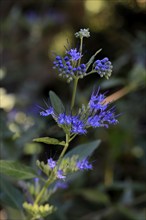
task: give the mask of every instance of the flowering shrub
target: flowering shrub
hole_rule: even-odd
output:
[[[34,183],[28,184],[27,188],[32,199],[23,203],[24,210],[31,220],[39,219],[51,214],[58,208],[49,203],[50,196],[59,188],[67,188],[67,177],[78,171],[89,170],[93,169],[92,163],[89,161],[89,157],[100,143],[99,139],[87,144],[81,145],[66,153],[71,141],[78,135],[83,135],[87,134],[89,128],[95,128],[102,127],[107,128],[111,125],[114,125],[118,123],[117,116],[115,113],[115,107],[112,107],[105,102],[105,94],[102,94],[99,89],[92,91],[90,99],[87,105],[82,104],[82,106],[78,109],[74,108],[77,87],[79,80],[93,73],[98,74],[99,77],[104,77],[107,79],[111,76],[112,70],[112,65],[108,58],[104,58],[101,60],[96,60],[96,55],[102,50],[98,50],[90,59],[87,63],[82,63],[83,51],[82,52],[83,39],[90,37],[89,29],[82,29],[74,35],[80,39],[80,47],[67,50],[64,57],[57,55],[53,64],[53,68],[57,70],[59,76],[65,78],[69,82],[73,82],[73,88],[72,97],[70,105],[70,109],[66,109],[58,96],[51,90],[49,94],[51,105],[45,109],[41,108],[40,116],[45,117],[52,117],[57,124],[65,132],[65,140],[60,141],[59,139],[49,137],[35,138],[33,141],[62,146],[62,151],[58,159],[48,158],[47,163],[37,160],[36,164],[43,175],[41,176],[29,172],[30,177],[26,176],[26,178],[34,178]],[[15,167],[15,163],[10,163],[11,166]],[[25,171],[27,167],[23,167]],[[25,179],[24,176],[21,177]]]

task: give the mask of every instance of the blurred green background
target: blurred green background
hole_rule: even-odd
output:
[[[86,136],[80,136],[71,144],[71,148],[78,144],[101,138],[102,143],[91,158],[94,168],[91,172],[85,172],[70,183],[68,189],[57,192],[51,202],[59,207],[57,213],[45,219],[55,220],[146,220],[146,214],[146,141],[146,119],[145,115],[146,107],[145,72],[146,50],[146,0],[140,0],[19,0],[2,0],[0,9],[1,19],[1,42],[0,49],[2,64],[0,70],[1,86],[0,90],[1,102],[1,159],[16,160],[35,168],[35,162],[38,158],[45,161],[50,157],[57,158],[61,150],[58,146],[54,147],[33,143],[32,138],[44,136],[63,138],[63,133],[55,124],[51,118],[40,118],[38,105],[45,107],[44,100],[48,103],[48,91],[53,90],[61,97],[66,106],[70,101],[72,84],[68,84],[56,74],[52,67],[55,54],[63,55],[66,47],[75,47],[79,45],[73,34],[81,28],[90,28],[91,38],[85,39],[83,49],[85,63],[99,48],[103,48],[97,58],[101,59],[107,55],[113,64],[113,74],[110,80],[102,80],[96,74],[87,77],[79,82],[77,104],[87,103],[93,88],[100,85],[102,91],[108,91],[109,95],[134,82],[138,85],[136,89],[122,98],[116,101],[117,112],[122,114],[119,119],[119,124],[108,129],[102,129],[90,130]],[[7,193],[3,188],[0,195],[1,205],[1,220],[21,220],[20,213],[11,207],[11,203],[7,198]],[[5,179],[6,183],[22,191],[14,180]]]

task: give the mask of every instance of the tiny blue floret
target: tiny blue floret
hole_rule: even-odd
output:
[[[82,159],[84,160],[78,161],[76,165],[79,170],[89,170],[93,168],[92,165],[92,163],[91,165],[87,159]]]
[[[56,165],[56,161],[55,161],[51,158],[47,160],[48,164],[51,169],[54,169]]]
[[[104,104],[105,95],[103,94],[99,94],[99,88],[96,94],[94,91],[91,96],[91,98],[89,102],[89,105],[91,109],[101,110],[102,111],[106,109],[107,108],[107,104]]]
[[[65,179],[67,177],[63,175],[63,171],[62,170],[58,170],[57,173],[57,178],[60,179]]]
[[[51,107],[50,106],[47,110],[43,111],[40,112],[40,115],[43,116],[48,116],[53,114],[54,112],[53,108]]]
[[[74,61],[75,61],[79,60],[82,56],[80,52],[78,52],[76,48],[75,49],[71,49],[71,50],[66,52],[67,54],[71,56],[71,60]]]
[[[58,120],[57,120],[59,124],[63,124],[70,125],[72,121],[72,117],[69,115],[64,114],[66,113],[60,113],[58,116]]]
[[[86,128],[85,130],[85,126],[84,122],[77,118],[79,117],[75,116],[73,117],[72,118],[72,125],[71,132],[75,134],[86,134],[87,132]]]

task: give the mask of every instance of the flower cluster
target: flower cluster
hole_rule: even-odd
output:
[[[55,211],[55,207],[51,205],[47,204],[38,206],[40,205],[36,204],[33,204],[25,202],[23,204],[23,208],[31,215],[35,217],[35,218],[32,219],[40,219],[41,217],[45,217],[50,214],[51,214]]]
[[[71,49],[71,50],[66,52],[67,54],[67,55],[63,57],[59,56],[56,56],[55,60],[53,63],[53,68],[58,70],[59,74],[59,76],[67,79],[67,82],[69,82],[76,78],[76,77],[81,78],[82,78],[85,76],[90,74],[91,73],[97,72],[100,76],[101,77],[105,76],[108,80],[111,75],[113,66],[112,65],[108,58],[106,57],[101,60],[97,60],[93,63],[92,70],[91,72],[87,73],[87,71],[90,65],[88,62],[87,64],[81,63],[81,64],[77,62],[82,56],[80,52],[78,52],[76,48],[75,49]]]
[[[71,51],[66,51],[66,53],[71,57],[69,58],[73,61],[76,61],[80,59],[82,56],[80,52],[78,52],[76,48],[74,49],[69,50]]]
[[[87,106],[87,107],[84,108],[82,112],[75,115],[62,113],[58,114],[55,114],[53,108],[51,107],[44,111],[40,112],[41,117],[42,116],[47,116],[52,115],[52,116],[59,126],[64,129],[65,132],[72,134],[86,134],[89,127],[95,128],[99,127],[103,127],[108,128],[110,124],[117,124],[118,122],[117,117],[115,114],[115,108],[113,107],[109,108],[109,104],[104,103],[105,95],[100,93],[98,88],[98,91],[92,93],[90,100]]]
[[[100,60],[96,60],[93,65],[94,70],[101,76],[99,77],[101,77],[105,76],[107,79],[111,76],[112,70],[113,67],[111,63],[107,57],[103,58],[105,59]]]
[[[114,107],[108,108],[109,106],[108,104],[104,103],[105,96],[104,94],[100,94],[98,89],[97,93],[92,92],[91,98],[88,105],[92,112],[91,116],[88,117],[87,124],[92,127],[94,128],[99,127],[103,127],[108,128],[110,124],[116,124],[118,123],[117,116],[115,114],[115,109]]]
[[[68,130],[69,129],[71,133],[76,134],[85,134],[86,132],[85,126],[82,120],[80,120],[79,116],[66,115],[65,113],[60,113],[62,114],[59,114],[57,121],[59,125],[63,125],[68,126]]]
[[[56,160],[55,162],[51,157],[49,160],[48,158],[48,163],[47,163],[49,167],[49,169],[54,170],[55,170],[56,174],[56,178],[60,180],[64,180],[66,179],[66,175],[71,171],[72,172],[79,170],[88,170],[92,169],[92,164],[90,163],[89,162],[87,158],[81,159],[83,160],[78,160],[77,158],[73,158],[71,159],[75,162],[71,165],[74,166],[70,168],[68,163],[68,159],[66,162],[64,158],[62,161],[62,164],[58,165],[57,164]],[[71,164],[71,160],[70,158],[70,162]]]
[[[89,28],[85,29],[80,29],[80,31],[75,33],[75,37],[77,38],[81,38],[86,37],[86,38],[90,37],[90,35]]]
[[[82,56],[80,52],[77,51],[77,49],[70,49],[72,50],[65,52],[68,54],[64,57],[56,56],[56,58],[54,62],[52,63],[54,64],[53,68],[58,70],[59,74],[59,76],[63,76],[61,77],[67,78],[67,79],[69,83],[72,79],[73,81],[74,76],[82,76],[86,71],[86,65],[84,64],[80,64],[80,65],[76,67],[76,63],[81,57]]]

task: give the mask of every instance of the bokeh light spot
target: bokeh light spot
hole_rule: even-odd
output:
[[[71,33],[70,31],[64,32],[66,31],[62,32],[58,34],[55,36],[53,41],[51,45],[49,45],[49,56],[50,54],[50,50],[52,53],[52,51],[56,53],[56,54],[60,54],[60,55],[64,54],[65,48],[66,47],[70,47],[71,43],[72,45],[72,40],[71,40],[72,38]],[[69,38],[69,45],[66,44],[68,44],[67,40],[68,41]]]
[[[101,11],[104,7],[106,2],[103,0],[102,1],[100,0],[94,1],[96,0],[86,0],[85,3],[85,9],[89,12],[93,13],[97,13]]]
[[[9,111],[14,107],[16,99],[14,95],[10,94],[7,94],[6,89],[2,88],[0,88],[0,107],[6,111]]]
[[[27,154],[32,155],[33,154],[37,154],[41,153],[42,149],[40,144],[29,143],[25,145],[24,149],[24,153]]]
[[[132,153],[135,157],[140,158],[144,155],[144,153],[143,149],[139,146],[135,146],[132,150]]]
[[[4,68],[0,68],[0,80],[2,80],[6,75],[6,68],[2,67]]]

